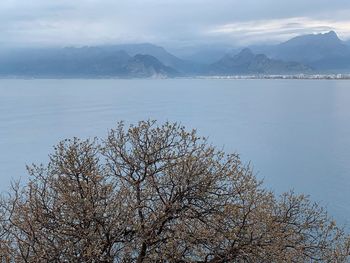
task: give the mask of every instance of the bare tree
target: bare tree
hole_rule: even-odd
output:
[[[331,220],[323,209],[310,201],[307,197],[290,192],[278,197],[263,188],[262,184],[256,179],[250,167],[242,164],[237,154],[228,155],[208,144],[205,138],[198,137],[195,130],[189,132],[181,125],[168,123],[160,125],[153,121],[146,121],[126,128],[122,122],[103,140],[80,140],[76,138],[59,143],[46,166],[32,166],[28,168],[30,179],[25,186],[14,185],[8,196],[2,199],[0,207],[0,250],[2,262],[199,262],[346,262],[349,254],[349,237]]]

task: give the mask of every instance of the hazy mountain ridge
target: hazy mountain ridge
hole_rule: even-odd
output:
[[[231,49],[227,46],[207,46],[197,52],[192,48],[191,52],[182,51],[187,59],[180,58],[172,54],[162,47],[148,43],[87,47],[48,48],[42,49],[19,49],[8,52],[0,52],[0,76],[5,77],[9,76],[40,77],[110,77],[133,78],[192,76],[267,74],[308,74],[329,72],[334,73],[350,73],[350,42],[341,41],[334,31],[326,33],[299,36],[277,45],[254,46],[249,49],[243,49],[239,51],[235,48]],[[188,60],[192,57],[193,61]]]
[[[171,51],[173,54],[182,59],[187,61],[191,61],[195,63],[205,65],[209,65],[216,62],[220,59],[227,54],[237,53],[242,49],[233,46],[229,44],[208,44],[206,45],[193,45],[182,47],[172,48]]]
[[[137,44],[126,44],[116,45],[110,46],[117,50],[122,50],[129,54],[130,56],[134,56],[138,54],[146,55],[150,55],[157,58],[158,60],[166,66],[174,69],[178,72],[183,74],[192,73],[198,72],[202,66],[198,63],[194,62],[188,60],[182,59],[174,55],[169,52],[164,48],[153,44],[147,43],[139,43]]]

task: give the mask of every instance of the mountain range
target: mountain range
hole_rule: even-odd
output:
[[[217,62],[210,65],[208,71],[210,75],[236,75],[259,74],[269,75],[274,74],[290,74],[311,73],[312,69],[307,66],[297,62],[286,62],[281,60],[273,59],[268,58],[265,54],[254,54],[250,49],[246,48],[236,55],[231,55],[227,54],[221,59]]]
[[[339,73],[350,73],[350,42],[340,40],[334,30],[327,33],[298,36],[277,45],[253,46],[239,50],[225,46],[221,48],[208,46],[204,49],[187,51],[179,52],[175,56],[162,47],[147,43],[143,44],[129,44],[91,47],[82,47],[22,49],[14,49],[4,52],[0,52],[0,77],[101,77],[137,78],[191,76],[234,75],[245,75],[262,74],[266,75],[281,74],[290,75],[294,74]]]
[[[82,48],[44,49],[26,50],[22,50],[0,55],[0,75],[5,76],[42,77],[110,77],[133,78],[162,77],[173,77],[179,74],[176,70],[171,67],[165,65],[153,56],[145,54],[138,54],[131,56],[124,51],[114,47],[86,47]]]
[[[334,31],[331,31],[323,34],[314,34],[299,36],[277,45],[271,46],[267,46],[260,48],[256,48],[254,51],[261,52],[274,59],[279,59],[287,61],[294,61],[306,64],[318,72],[330,72],[335,73],[341,71],[350,71],[350,49],[349,42],[345,42],[340,39]]]

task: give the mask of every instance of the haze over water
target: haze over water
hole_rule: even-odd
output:
[[[0,80],[0,191],[7,191],[12,179],[26,179],[25,164],[47,162],[47,155],[60,140],[75,136],[84,138],[97,136],[104,137],[109,129],[115,127],[116,122],[122,120],[131,123],[147,119],[155,119],[161,122],[166,120],[180,122],[188,128],[197,128],[200,135],[209,136],[209,141],[228,152],[239,152],[244,162],[251,162],[259,178],[264,179],[266,186],[278,193],[292,189],[299,193],[309,194],[316,201],[320,201],[339,222],[349,224],[350,208],[350,81],[270,80],[190,80],[168,79],[166,80]]]

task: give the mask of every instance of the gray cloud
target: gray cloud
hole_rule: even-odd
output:
[[[165,43],[169,45],[184,45],[188,44],[224,42],[234,44],[279,41],[291,36],[303,33],[321,32],[330,29],[338,30],[340,35],[345,38],[350,37],[350,0],[344,0],[244,0],[176,0],[59,0],[1,0],[0,5],[0,44],[5,45],[83,45],[137,42],[144,42]]]

